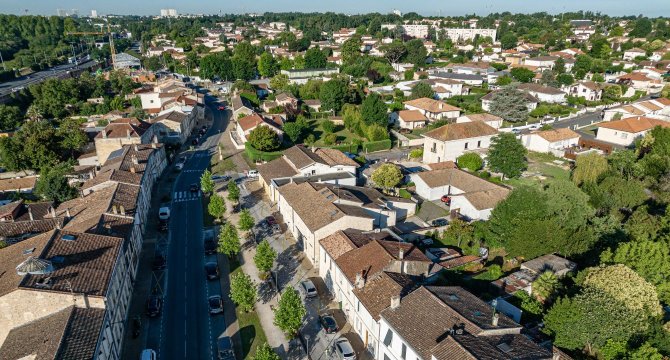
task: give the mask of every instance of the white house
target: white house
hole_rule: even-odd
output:
[[[476,122],[454,123],[448,124],[436,129],[426,132],[423,136],[425,139],[423,157],[423,162],[428,164],[446,161],[454,161],[460,156],[467,152],[473,151],[480,152],[484,152],[490,147],[491,139],[499,131],[483,122]]]
[[[554,65],[556,60],[558,60],[559,56],[539,56],[532,58],[526,58],[524,61],[524,65],[536,67],[542,69],[552,69]]]
[[[307,258],[318,267],[318,241],[323,238],[337,231],[351,228],[369,231],[375,228],[382,228],[395,225],[398,220],[413,215],[416,209],[416,204],[409,200],[386,196],[371,188],[307,182],[298,183],[290,182],[278,188],[278,208],[288,228],[303,249]]]
[[[161,143],[176,143],[181,144],[185,142],[191,134],[195,126],[196,122],[195,113],[192,107],[185,107],[191,111],[185,112],[180,109],[170,109],[159,114],[156,118],[150,119],[148,121],[154,128],[154,132]]]
[[[580,135],[574,131],[568,128],[559,128],[555,129],[540,131],[522,135],[521,140],[522,143],[528,150],[545,153],[551,153],[557,156],[562,157],[565,149],[577,146],[579,142]]]
[[[626,118],[638,116],[642,116],[664,118],[670,118],[670,99],[664,98],[657,98],[659,99],[654,99],[639,101],[625,105],[610,108],[603,111],[603,121],[609,121],[615,119],[618,115],[622,118]]]
[[[331,183],[337,185],[356,185],[356,175],[359,165],[339,150],[326,148],[308,148],[298,145],[284,151],[282,157],[258,166],[259,181],[272,202],[276,202],[278,197],[277,188],[287,182],[305,181]]]
[[[623,56],[623,60],[635,60],[635,58],[640,57],[645,57],[646,55],[646,51],[642,49],[638,48],[634,48],[624,51]]]
[[[407,110],[417,110],[431,120],[456,119],[460,114],[461,109],[445,103],[443,101],[426,98],[420,98],[403,102]]]
[[[493,208],[509,194],[509,189],[489,182],[465,171],[453,168],[444,168],[444,169],[422,172],[410,175],[411,180],[415,183],[417,194],[428,201],[439,200],[442,196],[447,195],[451,197],[450,209],[472,220],[487,220]]]
[[[526,92],[533,96],[542,102],[553,103],[564,103],[566,100],[566,93],[556,88],[541,85],[533,83],[525,83],[518,86],[519,90]]]
[[[238,147],[241,145],[242,149],[247,141],[247,136],[255,129],[260,126],[266,126],[276,133],[281,141],[281,139],[283,136],[283,131],[276,127],[274,124],[267,121],[260,115],[256,113],[252,114],[244,117],[237,120],[237,124],[235,129],[235,133],[238,137],[233,136],[233,132],[231,132],[231,137]]]
[[[456,119],[456,123],[477,122],[483,122],[492,127],[498,129],[502,126],[503,122],[502,118],[492,114],[486,113],[479,114],[475,114],[463,115]]]
[[[568,90],[568,95],[576,97],[581,97],[589,101],[599,101],[602,97],[603,89],[598,83],[591,81],[581,81],[577,83],[570,86]]]
[[[402,129],[413,129],[423,127],[429,122],[428,118],[422,113],[418,110],[402,110],[397,112],[396,122],[400,127]]]
[[[596,139],[607,142],[624,146],[628,146],[634,143],[636,139],[642,137],[656,126],[670,128],[670,122],[658,119],[647,117],[638,117],[629,118],[602,123],[598,125]]]

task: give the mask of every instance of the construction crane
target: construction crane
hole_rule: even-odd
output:
[[[116,53],[112,34],[109,22],[107,22],[107,32],[100,31],[96,32],[67,32],[66,35],[76,35],[74,36],[83,35],[108,35],[110,47],[111,57],[113,69],[116,69],[116,64],[115,59]],[[103,26],[101,24],[101,31]]]

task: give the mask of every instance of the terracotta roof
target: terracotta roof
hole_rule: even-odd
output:
[[[446,269],[450,269],[464,265],[470,263],[480,261],[481,259],[480,257],[472,255],[466,255],[464,256],[459,256],[454,258],[439,262],[439,265]]]
[[[479,210],[491,209],[495,207],[498,203],[505,199],[509,194],[510,190],[502,187],[487,190],[472,192],[468,192],[464,194],[460,195],[452,195],[455,196],[462,196],[466,198],[471,205],[475,208]]]
[[[342,231],[338,231],[324,238],[319,241],[320,244],[328,254],[332,260],[336,260],[342,255],[354,249],[358,248],[355,243],[351,241],[349,237]]]
[[[493,122],[501,121],[504,120],[500,117],[492,114],[486,113],[483,113],[479,114],[473,114],[465,115],[470,121]]]
[[[425,110],[432,113],[438,113],[454,111],[460,111],[461,109],[445,103],[442,101],[435,100],[427,98],[420,98],[415,100],[405,101],[404,104],[410,106]]]
[[[0,179],[0,192],[13,191],[23,190],[30,189],[34,189],[37,179],[34,175],[29,177],[16,178],[4,179]]]
[[[381,271],[386,270],[394,261],[399,260],[400,250],[404,251],[403,260],[405,261],[422,262],[428,264],[432,262],[417,247],[409,243],[403,243],[396,241],[374,240],[356,249],[345,253],[338,257],[335,261],[342,272],[347,278],[351,284],[355,284],[357,273],[362,273],[363,278],[369,279]]]
[[[375,321],[379,321],[380,317],[380,313],[391,305],[391,297],[398,296],[404,297],[418,287],[416,278],[408,275],[383,271],[367,280],[362,288],[354,287],[353,292],[356,297],[364,306]]]
[[[581,136],[574,131],[568,128],[556,128],[558,129],[553,129],[542,131],[535,132],[532,134],[539,136],[544,139],[550,142],[554,142],[559,141],[577,138]]]
[[[12,329],[5,340],[0,349],[0,356],[4,359],[10,360],[27,358],[42,359],[94,359],[97,345],[104,318],[105,309],[91,308],[81,308],[72,306],[58,312],[39,318],[19,327]]]
[[[417,110],[402,110],[398,112],[398,116],[402,121],[407,122],[426,122],[428,121],[427,117]]]
[[[669,128],[670,126],[670,122],[657,119],[653,118],[643,117],[633,117],[625,119],[601,123],[598,127],[621,131],[631,133],[637,133],[649,130],[657,126]]]
[[[277,189],[287,202],[305,224],[309,230],[313,232],[345,216],[343,212],[332,203],[337,196],[328,190],[318,192],[310,183],[306,182],[301,184],[291,183],[287,184]]]
[[[254,113],[250,115],[249,115],[237,120],[239,126],[245,131],[247,131],[256,127],[261,124],[265,123],[264,118],[257,114],[258,113]]]
[[[4,248],[0,249],[0,297],[16,290],[23,278],[23,276],[18,275],[15,268],[30,256],[39,257],[42,253],[53,235],[55,230],[46,233],[32,237],[17,243],[12,244]],[[24,251],[35,249],[28,254],[24,254]]]
[[[314,152],[314,154],[321,158],[324,162],[330,166],[336,166],[338,165],[359,167],[359,164],[345,155],[342,151],[336,149],[326,148],[317,148]]]
[[[666,98],[658,98],[653,100],[664,105],[665,106],[670,106],[670,99]]]
[[[565,93],[559,89],[553,87],[545,86],[538,84],[528,83],[518,85],[518,89],[527,91],[532,92],[545,94],[556,95],[561,95],[561,94],[565,95]]]
[[[41,219],[11,222],[0,222],[0,237],[10,240],[13,238],[17,238],[39,234],[53,230],[59,227],[62,228],[65,222],[65,217],[58,217],[56,218]]]
[[[498,336],[474,336],[468,333],[461,334],[452,334],[430,351],[437,360],[464,360],[489,359],[512,360],[529,360],[552,359],[552,353],[548,350],[536,344],[525,335],[517,334],[510,334]]]
[[[96,137],[96,139],[101,139],[105,138],[102,134],[106,134],[106,138],[121,138],[129,137],[134,138],[141,137],[150,128],[151,124],[134,118],[121,118],[123,119],[112,120]]]
[[[423,136],[442,141],[449,141],[496,135],[499,132],[494,128],[483,122],[467,122],[463,123],[452,123],[424,133]]]
[[[291,177],[299,174],[286,160],[284,157],[280,157],[264,164],[257,165],[257,169],[260,175],[265,181],[269,183],[273,179]]]
[[[451,169],[455,169],[458,168],[455,162],[451,161],[445,161],[431,164],[427,164],[427,167],[431,170]]]

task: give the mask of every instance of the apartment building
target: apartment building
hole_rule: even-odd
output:
[[[428,131],[422,135],[425,139],[424,143],[423,162],[427,164],[448,161],[456,161],[457,158],[467,152],[475,151],[484,156],[491,144],[491,140],[499,131],[483,122],[476,121],[474,122],[454,123],[448,124],[436,129]]]

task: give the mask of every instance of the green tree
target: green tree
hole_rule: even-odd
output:
[[[279,148],[280,144],[279,138],[276,132],[271,129],[268,124],[268,126],[258,126],[251,131],[248,136],[248,140],[251,145],[256,149],[262,151],[273,151]]]
[[[225,200],[221,196],[217,194],[213,194],[209,199],[208,210],[209,214],[218,220],[222,220],[223,216],[224,216],[226,211],[226,207]]]
[[[500,39],[502,49],[506,50],[511,49],[517,46],[518,38],[512,33],[507,33],[503,35],[502,35]]]
[[[80,127],[81,121],[72,119],[65,119],[60,122],[60,125],[55,134],[60,138],[60,148],[68,152],[72,158],[74,153],[83,147],[88,141],[88,137]]]
[[[494,92],[491,98],[490,109],[489,107],[490,113],[500,117],[507,121],[516,123],[526,121],[528,118],[528,110],[526,97],[524,93],[511,87],[506,87],[501,90]]]
[[[256,55],[254,46],[246,41],[238,43],[234,50],[234,54],[232,58],[232,66],[234,75],[237,79],[248,80],[253,78],[256,74]]]
[[[281,358],[276,353],[267,343],[263,343],[263,344],[257,347],[255,355],[252,358],[252,360],[281,360]]]
[[[378,124],[373,124],[365,127],[365,137],[370,141],[378,141],[388,139],[389,137],[387,128],[382,126]]]
[[[284,90],[288,87],[289,83],[288,75],[284,74],[277,74],[270,79],[270,86],[273,90],[277,91]]]
[[[529,83],[534,79],[535,75],[535,73],[531,70],[521,67],[516,67],[518,68],[513,68],[510,72],[511,76],[518,81],[522,83]]]
[[[307,50],[305,54],[305,68],[310,69],[314,69],[325,68],[327,64],[327,58],[321,50],[317,47],[314,47]]]
[[[646,37],[651,33],[652,29],[652,25],[651,21],[647,18],[641,18],[634,22],[636,23],[633,28],[629,33],[628,36],[632,38],[642,38]]]
[[[551,271],[545,271],[539,275],[532,284],[532,291],[535,296],[543,300],[546,300],[551,298],[559,287],[560,285],[559,281],[555,274]]]
[[[345,79],[335,78],[324,83],[321,87],[319,97],[323,110],[331,110],[338,112],[341,110],[348,92],[348,85]]]
[[[405,46],[402,42],[398,40],[394,40],[393,42],[382,46],[379,48],[384,52],[384,56],[391,64],[398,63],[403,57],[406,54],[407,50]]]
[[[23,119],[20,109],[16,106],[0,105],[0,131],[12,131],[18,127],[21,123]]]
[[[422,40],[418,39],[414,39],[404,43],[407,50],[404,60],[415,65],[415,67],[423,67],[426,63],[427,51],[424,45]]]
[[[268,78],[276,75],[279,71],[279,65],[274,58],[269,52],[264,52],[260,57],[258,61],[258,70],[261,76]]]
[[[308,129],[306,125],[306,121],[301,121],[297,120],[295,121],[284,124],[283,129],[284,132],[294,144],[298,144],[302,137]]]
[[[472,152],[464,154],[457,158],[457,163],[458,167],[462,169],[466,169],[473,172],[482,169],[483,165],[483,159],[476,153]]]
[[[231,299],[242,311],[247,312],[252,311],[257,300],[257,286],[250,277],[250,276],[241,272],[239,272],[231,276],[230,289],[230,295]]]
[[[72,170],[70,165],[66,163],[62,163],[57,166],[46,169],[42,171],[36,185],[35,192],[43,198],[59,204],[65,201],[75,198],[78,194],[78,190],[68,184],[68,180],[65,175],[69,173]]]
[[[644,343],[641,347],[635,350],[629,355],[628,360],[663,360],[665,357],[654,347],[649,343]]]
[[[321,123],[321,127],[325,134],[331,134],[333,133],[335,129],[335,125],[334,122],[328,119],[326,119]]]
[[[633,179],[627,180],[618,176],[609,176],[602,180],[599,186],[604,193],[608,195],[608,203],[611,209],[617,210],[620,209],[631,209],[643,203],[648,197],[645,191],[644,185],[639,180]]]
[[[607,159],[600,155],[594,152],[590,152],[586,154],[576,157],[575,166],[572,175],[572,180],[575,184],[580,185],[586,183],[595,183],[601,175],[605,173],[608,169]]]
[[[229,181],[227,186],[228,194],[227,196],[228,200],[232,201],[236,204],[239,200],[240,194],[240,190],[236,182],[234,181]]]
[[[429,84],[425,82],[419,82],[412,88],[411,93],[411,98],[414,99],[423,98],[427,98],[434,99],[435,97],[435,92]]]
[[[377,93],[373,93],[366,97],[361,106],[361,114],[365,123],[369,125],[374,124],[380,125],[385,128],[388,124],[388,108],[381,97]]]
[[[49,168],[54,166],[60,162],[63,158],[64,153],[60,146],[60,139],[51,123],[45,120],[27,122],[11,137],[0,138],[0,154],[3,166],[7,169],[13,171],[31,169],[36,170]]]
[[[362,45],[362,41],[360,36],[354,36],[344,42],[342,46],[341,53],[342,59],[345,64],[348,64],[353,62],[360,57],[360,50]]]
[[[518,178],[527,167],[527,161],[526,157],[527,151],[513,133],[501,133],[493,138],[488,155],[488,160],[490,169],[495,172],[502,173],[503,177],[512,178]]]
[[[306,314],[306,309],[297,291],[292,287],[287,287],[282,294],[279,300],[278,305],[275,309],[274,314],[274,324],[278,327],[290,338],[292,338],[296,335],[302,324],[303,319]]]
[[[272,248],[266,238],[257,246],[256,253],[254,256],[254,262],[258,270],[262,273],[266,273],[271,270],[275,260],[277,257],[277,252]]]
[[[565,180],[553,180],[546,185],[544,191],[547,196],[547,208],[549,215],[560,223],[562,227],[571,231],[575,231],[582,227],[586,227],[588,222],[595,214],[595,210],[589,203],[589,196],[580,190],[576,185],[569,181]]]
[[[234,225],[230,223],[226,223],[221,229],[219,235],[219,242],[218,251],[230,257],[232,257],[236,255],[240,252],[241,248],[239,236],[237,230]]]
[[[254,226],[255,225],[255,221],[253,217],[250,213],[248,209],[245,209],[241,211],[238,223],[239,228],[243,231],[247,231],[251,230]]]
[[[383,164],[373,172],[371,178],[374,183],[378,186],[386,190],[391,189],[395,187],[399,184],[402,179],[402,174],[400,170],[396,165],[389,163]]]
[[[214,190],[215,184],[212,178],[212,173],[207,169],[206,169],[201,176],[200,181],[202,191],[206,194],[211,194]]]

